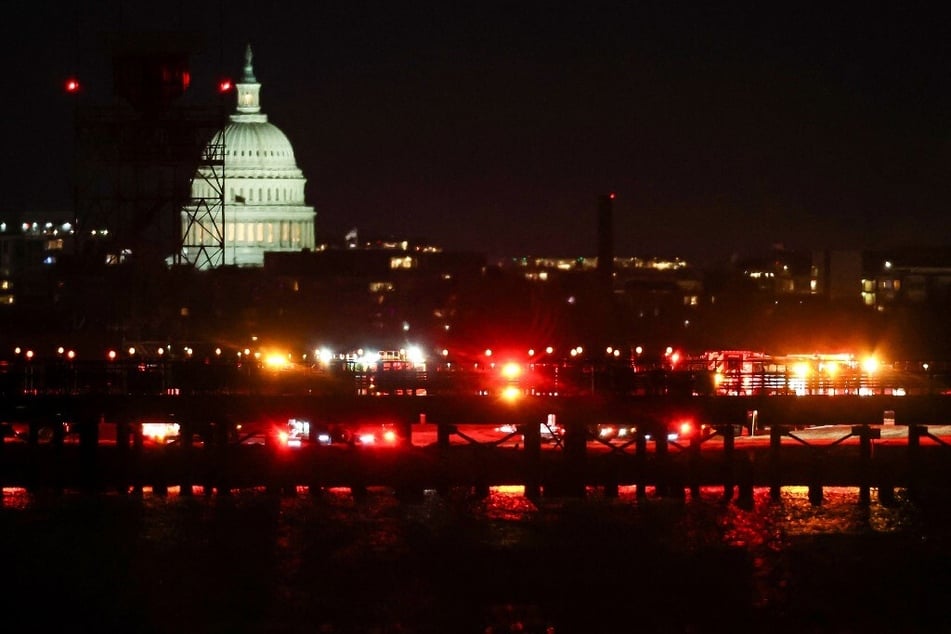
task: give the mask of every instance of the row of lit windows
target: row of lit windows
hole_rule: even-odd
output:
[[[278,156],[285,157],[289,155],[289,153],[285,151],[276,152],[272,150],[262,152],[260,149],[253,152],[250,150],[242,150],[239,152],[226,150],[225,154],[231,156],[270,156]]]
[[[256,188],[257,199],[255,199],[255,188],[248,188],[246,197],[244,187],[236,189],[231,188],[229,197],[232,202],[253,202],[256,200],[259,202],[287,202],[293,200],[293,194],[290,189],[284,188],[275,189],[269,188]]]
[[[307,234],[304,229],[311,229],[311,223],[305,223],[283,221],[279,222],[230,222],[225,224],[225,242],[243,244],[264,244],[295,248],[312,246],[312,240],[304,241],[304,235],[312,235],[312,230]],[[195,244],[214,244],[216,240],[213,234],[203,226],[194,225],[192,229],[192,234],[189,241]]]
[[[268,187],[250,188],[246,190],[242,187],[236,189],[232,187],[229,191],[228,200],[233,203],[258,202],[291,202],[302,199],[300,188],[274,188]],[[210,187],[201,186],[196,188],[195,195],[199,198],[218,198],[221,193]]]

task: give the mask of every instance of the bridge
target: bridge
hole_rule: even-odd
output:
[[[951,482],[951,457],[945,439],[930,431],[951,423],[951,398],[946,396],[728,397],[526,397],[512,401],[492,397],[248,395],[28,395],[0,398],[0,422],[6,430],[0,448],[0,485],[36,489],[135,492],[147,487],[161,494],[176,486],[186,495],[196,492],[227,494],[238,488],[262,487],[287,493],[301,488],[349,487],[357,496],[369,486],[388,486],[410,499],[426,490],[465,487],[482,494],[495,485],[524,485],[526,495],[584,495],[586,487],[602,487],[609,496],[625,485],[636,486],[639,494],[679,496],[703,486],[722,485],[725,497],[749,502],[754,486],[768,486],[777,498],[782,486],[810,486],[810,498],[821,503],[823,485],[856,486],[866,501],[875,488],[883,501],[892,501],[895,488],[918,490],[931,484]],[[316,423],[298,447],[290,448],[276,432],[290,419],[304,419],[343,430],[385,426],[395,431],[394,446],[370,446],[355,441],[320,443]],[[173,441],[151,442],[143,432],[143,421],[175,421],[180,432]],[[836,425],[839,437],[810,442],[800,428]],[[624,424],[632,432],[626,438],[602,438],[600,428]],[[557,420],[557,431],[543,444],[544,424]],[[881,439],[882,429],[901,430],[898,441]],[[676,428],[689,421],[689,432],[677,434]]]

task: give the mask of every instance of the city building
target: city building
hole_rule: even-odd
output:
[[[947,306],[951,301],[951,248],[920,248],[869,252],[865,254],[861,287],[862,303],[881,312],[899,306]]]
[[[242,79],[236,83],[237,108],[228,125],[208,144],[207,157],[216,148],[223,148],[223,180],[212,164],[200,167],[192,181],[191,200],[209,200],[223,195],[218,189],[223,182],[224,214],[220,222],[223,228],[224,248],[223,264],[241,267],[263,267],[265,252],[293,252],[315,248],[315,211],[305,202],[304,189],[306,179],[296,163],[293,147],[285,134],[261,111],[260,98],[261,85],[254,75],[251,47],[247,46]],[[185,244],[200,245],[212,243],[217,237],[209,233],[206,225],[190,222],[190,210],[182,210],[182,230]],[[187,251],[183,256],[201,269],[209,265]]]

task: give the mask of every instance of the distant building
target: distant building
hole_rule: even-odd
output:
[[[45,297],[46,285],[46,274],[57,262],[73,235],[72,223],[64,219],[68,214],[48,214],[49,220],[35,221],[0,221],[0,305],[10,305]]]
[[[223,134],[224,164],[224,264],[242,267],[263,267],[265,252],[292,252],[315,248],[315,213],[313,207],[306,204],[304,195],[305,177],[297,166],[293,149],[286,135],[276,126],[268,122],[267,115],[261,112],[259,93],[261,86],[254,74],[251,49],[247,47],[242,79],[237,84],[237,108],[225,129],[213,138],[208,147],[221,147]],[[199,168],[192,182],[192,199],[212,199],[221,194],[214,189],[221,180],[210,165]],[[189,222],[189,212],[182,211],[182,229],[185,244],[206,244],[215,239],[203,226]],[[184,257],[201,268],[205,265],[193,254],[185,253]]]
[[[781,248],[774,248],[767,257],[744,259],[738,263],[738,267],[742,272],[743,276],[750,280],[757,290],[774,295],[814,295],[818,293],[818,282],[819,272],[809,256],[801,254]]]
[[[861,296],[864,304],[882,312],[894,306],[948,305],[951,301],[951,248],[933,249],[907,249],[869,252],[865,254],[861,282]]]

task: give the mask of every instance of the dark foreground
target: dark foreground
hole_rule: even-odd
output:
[[[895,506],[859,506],[855,489],[827,489],[823,505],[811,506],[805,488],[785,488],[780,503],[770,503],[768,489],[756,489],[752,510],[720,501],[721,489],[704,489],[699,499],[635,499],[633,490],[623,489],[618,499],[605,498],[593,489],[585,499],[543,498],[534,504],[515,491],[495,489],[483,500],[460,488],[443,497],[428,491],[420,503],[401,502],[387,489],[370,489],[365,499],[354,500],[345,488],[278,498],[257,490],[212,497],[80,495],[40,498],[7,489],[0,512],[3,630],[8,632],[289,633],[460,633],[541,632],[550,633],[697,632],[939,632],[951,630],[946,594],[951,584],[951,512],[945,500],[930,498],[911,503],[900,492]]]

